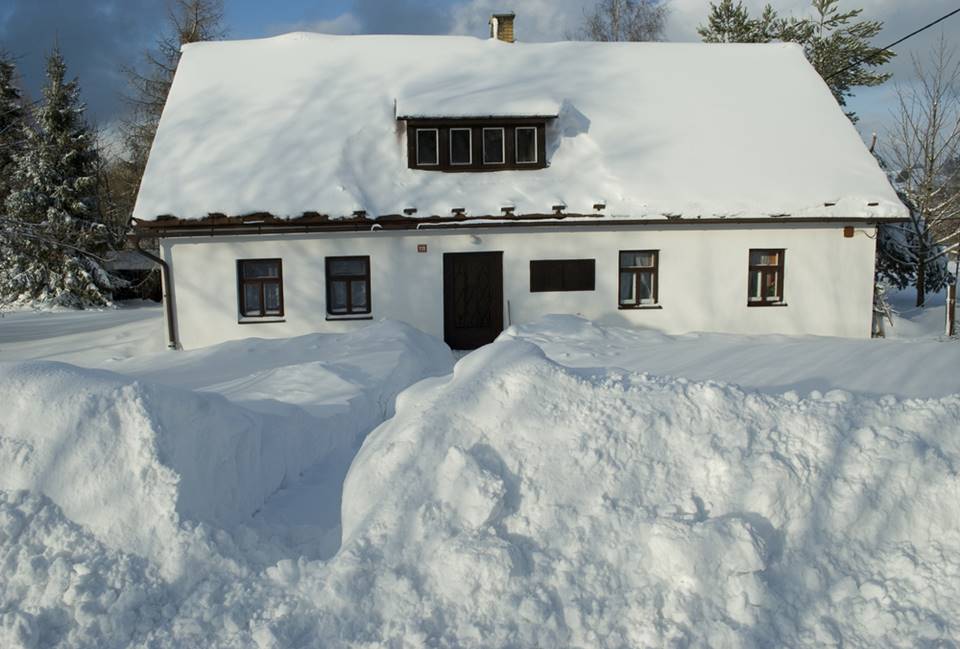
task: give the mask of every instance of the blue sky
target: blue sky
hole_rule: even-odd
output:
[[[262,0],[231,0],[227,6],[227,20],[231,27],[231,35],[240,38],[250,38],[262,36],[271,27],[333,19],[350,11],[352,3],[348,0],[283,0],[275,2],[269,2]]]
[[[61,45],[71,73],[79,76],[92,121],[107,126],[121,114],[125,80],[122,67],[136,64],[164,24],[164,0],[0,0],[0,47],[15,55],[28,93],[35,96],[42,80],[43,58],[55,40]],[[299,29],[339,33],[452,33],[485,36],[487,16],[496,11],[513,10],[517,13],[518,39],[530,41],[557,40],[575,29],[595,0],[225,0],[227,27],[231,38],[255,38]],[[864,8],[863,17],[886,22],[877,44],[886,44],[958,6],[958,0],[841,0],[842,8]],[[874,130],[883,130],[895,100],[893,82],[878,88],[860,90],[850,106],[862,117],[860,129],[865,138]],[[697,41],[696,27],[704,21],[710,6],[707,0],[667,0],[670,10],[666,36],[671,41]],[[923,53],[941,32],[937,28],[897,49],[900,56],[888,68],[902,84],[910,79],[910,51]],[[809,11],[809,0],[769,0],[781,13],[798,15]],[[952,43],[960,43],[960,14],[943,25],[943,33]],[[768,0],[743,0],[750,9],[757,12]]]

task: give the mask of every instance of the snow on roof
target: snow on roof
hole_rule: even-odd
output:
[[[798,46],[790,44],[742,45],[565,42],[526,44],[447,36],[340,36],[294,33],[267,39],[186,45],[157,133],[133,216],[147,221],[163,215],[197,219],[213,212],[235,216],[260,212],[291,218],[310,211],[340,218],[361,210],[374,217],[416,208],[418,216],[449,216],[453,207],[464,207],[468,216],[500,215],[502,206],[514,206],[516,214],[549,213],[554,205],[566,204],[568,213],[591,213],[598,202],[611,217],[765,217],[902,217],[906,213],[879,167]],[[557,115],[547,121],[547,169],[480,173],[447,173],[408,169],[405,131],[397,118],[411,115],[436,117]]]

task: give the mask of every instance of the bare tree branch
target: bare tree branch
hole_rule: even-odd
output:
[[[897,106],[892,127],[888,131],[884,155],[892,164],[895,184],[911,210],[910,228],[912,232],[911,240],[916,247],[917,305],[922,306],[924,301],[927,265],[941,259],[957,248],[957,244],[944,245],[960,236],[960,223],[956,218],[960,213],[960,58],[956,49],[941,36],[940,41],[924,60],[914,54],[912,60],[914,76],[911,82],[897,84]]]

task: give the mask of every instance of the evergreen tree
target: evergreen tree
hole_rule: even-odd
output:
[[[944,248],[926,226],[922,215],[917,213],[908,196],[899,191],[900,197],[911,209],[911,224],[907,225],[898,223],[884,224],[878,228],[876,272],[877,280],[901,290],[912,286],[923,286],[923,293],[918,292],[918,296],[942,290],[951,280]],[[924,299],[918,298],[919,306],[923,306]],[[919,272],[923,273],[921,281],[919,278]],[[913,227],[914,222],[920,227]]]
[[[856,20],[863,10],[857,9],[844,12],[839,11],[839,0],[812,0],[816,15],[811,21],[807,21],[808,29],[806,39],[802,42],[808,59],[824,79],[840,105],[844,107],[853,87],[880,85],[890,78],[891,74],[874,71],[894,57],[893,51],[877,49],[869,43],[883,28],[882,21],[860,21]],[[848,115],[854,123],[858,118],[850,111]]]
[[[0,214],[5,200],[11,189],[9,180],[12,173],[12,165],[15,154],[23,148],[26,129],[26,116],[21,93],[15,82],[15,66],[12,60],[6,53],[0,52]]]
[[[751,18],[748,11],[739,0],[734,5],[733,0],[722,0],[718,6],[712,3],[707,25],[698,27],[698,32],[704,42],[715,43],[765,43],[780,39],[789,26],[787,21],[780,19],[768,3],[758,19]]]
[[[707,24],[700,27],[698,33],[705,42],[739,42],[754,43],[780,41],[801,44],[808,59],[827,84],[839,104],[844,107],[854,87],[879,85],[889,79],[890,75],[875,71],[895,55],[891,52],[873,47],[869,42],[882,30],[883,22],[857,20],[863,9],[840,12],[838,0],[811,0],[815,14],[813,18],[780,18],[769,4],[765,7],[759,18],[752,18],[741,1],[721,0],[719,5],[711,3]],[[853,112],[847,112],[848,117],[856,123],[857,117]]]
[[[106,250],[107,230],[98,220],[97,177],[98,159],[93,132],[86,123],[77,80],[65,81],[66,67],[60,52],[55,50],[48,56],[43,101],[35,115],[35,127],[26,130],[25,147],[13,157],[12,190],[6,200],[6,214],[10,224],[7,235],[10,250],[4,256],[0,273],[0,302],[43,303],[75,307],[108,305],[114,281],[97,262],[97,256]]]

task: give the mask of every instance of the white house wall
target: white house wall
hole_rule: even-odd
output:
[[[873,227],[857,227],[852,238],[843,237],[843,223],[828,226],[803,224],[697,227],[693,226],[572,228],[510,228],[463,230],[377,231],[340,233],[172,238],[162,241],[162,254],[171,266],[179,339],[185,349],[246,337],[284,337],[316,332],[343,331],[367,325],[366,321],[330,321],[326,320],[325,256],[370,255],[372,318],[400,319],[438,337],[443,337],[443,253],[503,251],[504,324],[521,324],[551,313],[575,313],[600,322],[656,329],[669,333],[704,331],[755,334],[777,333],[867,337],[870,332],[875,244]],[[282,322],[238,324],[237,259],[282,258],[285,315]],[[659,298],[662,309],[618,310],[618,251],[659,249]],[[591,259],[596,259],[595,291],[535,293],[529,291],[529,261],[539,259]],[[752,248],[785,248],[784,291],[785,307],[747,307],[748,251]],[[418,253],[417,244],[427,244],[427,253]]]

